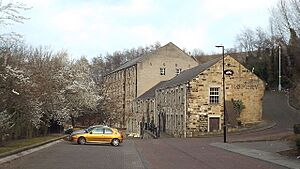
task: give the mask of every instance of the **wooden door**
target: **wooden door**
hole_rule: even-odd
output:
[[[211,132],[216,131],[220,129],[219,126],[220,118],[218,117],[210,117],[209,120],[209,131]]]

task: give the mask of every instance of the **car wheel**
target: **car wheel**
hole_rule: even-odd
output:
[[[119,146],[120,142],[120,140],[118,139],[113,139],[111,143],[113,146]]]
[[[82,145],[86,143],[86,139],[84,137],[80,137],[80,139],[79,137],[77,143]]]

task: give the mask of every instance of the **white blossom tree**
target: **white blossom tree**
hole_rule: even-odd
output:
[[[67,84],[65,92],[66,102],[66,106],[68,109],[71,120],[73,127],[75,124],[75,119],[84,113],[87,113],[83,111],[96,109],[97,103],[98,99],[99,101],[99,96],[97,95],[95,82],[93,80],[91,74],[90,66],[88,62],[85,58],[81,58],[81,59],[72,64],[69,70],[69,75],[66,80],[68,81],[68,86]]]

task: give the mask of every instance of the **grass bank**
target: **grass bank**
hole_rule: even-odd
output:
[[[13,140],[6,143],[2,146],[0,146],[0,154],[1,154],[12,151],[23,148],[33,145],[41,143],[57,138],[62,137],[62,135],[56,134],[54,135],[50,135],[41,137],[37,137],[29,139],[27,139]]]

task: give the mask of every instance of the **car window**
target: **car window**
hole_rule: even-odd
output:
[[[91,126],[85,130],[88,132],[92,131],[95,127],[93,126]]]
[[[113,132],[111,129],[107,128],[105,128],[105,134],[112,134]]]
[[[92,131],[93,133],[94,134],[103,134],[103,128],[96,128]]]

